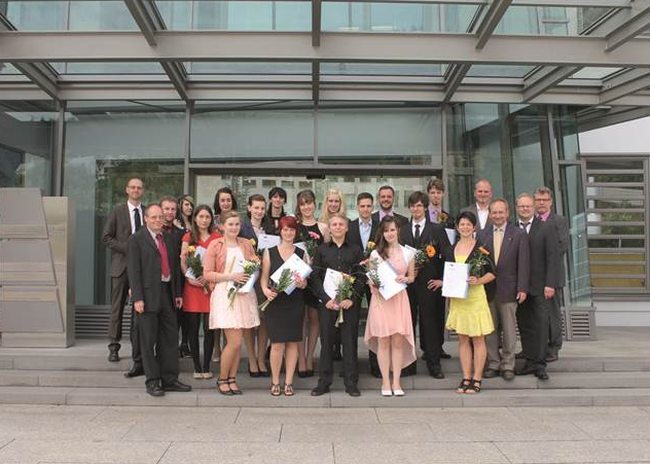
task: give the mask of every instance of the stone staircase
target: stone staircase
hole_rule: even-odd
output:
[[[407,396],[400,398],[384,398],[379,395],[379,381],[368,374],[367,353],[360,351],[360,398],[352,398],[344,393],[342,378],[335,378],[331,393],[316,398],[309,396],[309,390],[316,384],[317,378],[295,378],[296,397],[270,397],[268,390],[270,378],[250,378],[247,372],[247,360],[242,358],[238,382],[245,394],[237,397],[222,396],[215,391],[215,380],[193,380],[191,361],[187,358],[180,360],[181,380],[193,386],[191,393],[170,393],[162,398],[152,398],[144,392],[143,377],[128,379],[122,375],[128,370],[130,359],[123,359],[118,363],[107,363],[105,343],[98,341],[80,341],[77,346],[67,349],[16,349],[0,348],[0,403],[29,404],[194,406],[321,407],[436,407],[545,406],[650,405],[650,359],[634,351],[634,357],[614,350],[615,356],[601,357],[599,351],[582,345],[579,350],[567,349],[568,355],[549,365],[550,381],[541,381],[533,376],[518,376],[511,383],[498,378],[484,380],[482,392],[478,395],[457,395],[454,390],[460,379],[459,365],[454,346],[450,344],[449,350],[455,358],[442,361],[446,379],[437,380],[427,376],[424,362],[418,361],[418,375],[404,378],[402,384]],[[128,345],[121,350],[124,355],[129,352]],[[335,369],[340,371],[341,365],[337,362]]]

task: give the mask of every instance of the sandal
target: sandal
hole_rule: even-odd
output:
[[[242,391],[238,388],[233,388],[232,385],[236,385],[236,378],[234,377],[230,377],[227,379],[229,386],[230,390],[233,395],[241,395],[242,393]]]
[[[270,392],[272,396],[276,397],[281,395],[281,391],[280,384],[271,384],[271,387]]]
[[[230,389],[229,380],[227,379],[221,379],[221,378],[217,380],[217,389],[220,394],[229,396],[233,395],[233,391]],[[222,390],[221,386],[223,386],[223,385],[227,386],[229,390]]]
[[[464,377],[456,390],[456,393],[463,394],[461,393],[466,393],[472,382],[472,380],[465,378]]]
[[[465,393],[468,394],[476,394],[480,392],[481,390],[481,380],[476,379],[472,379]]]
[[[284,395],[287,396],[294,396],[294,392],[292,384],[285,384],[284,389]]]

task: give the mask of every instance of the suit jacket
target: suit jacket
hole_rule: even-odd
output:
[[[436,249],[436,256],[420,268],[417,274],[414,284],[425,284],[432,279],[443,279],[444,262],[450,258],[451,252],[451,246],[444,228],[443,224],[436,224],[426,221],[423,229],[420,235],[420,247],[429,244],[433,245]],[[408,220],[406,224],[400,228],[400,243],[417,248],[413,234],[412,227],[412,220]]]
[[[408,219],[404,216],[394,211],[393,215],[396,221],[399,225],[401,227],[408,223]],[[379,211],[377,211],[373,213],[371,217],[374,223],[375,222],[380,223],[379,215]]]
[[[161,295],[161,259],[158,248],[147,227],[143,226],[140,230],[130,237],[128,243],[128,265],[127,269],[133,302],[143,300],[145,305],[144,312],[156,312],[160,311]],[[180,250],[174,236],[169,233],[163,233],[163,239],[166,245],[170,268],[171,286],[171,293],[173,298],[182,296],[180,264]],[[175,305],[172,300],[172,308]]]
[[[521,292],[528,293],[529,289],[530,267],[530,250],[528,236],[525,231],[511,223],[506,223],[503,240],[498,261],[495,267],[496,279],[487,285],[486,292],[489,298],[499,303],[515,302],[517,293]],[[494,257],[494,228],[490,226],[478,232],[476,239],[482,243]]]
[[[111,250],[111,277],[119,277],[124,273],[127,267],[127,253],[128,241],[131,234],[131,225],[128,205],[125,203],[116,206],[111,212],[108,217],[102,233],[102,240]],[[141,219],[144,225],[144,215]]]
[[[461,212],[465,211],[469,211],[473,213],[476,216],[477,220],[477,228],[478,230],[482,230],[480,227],[480,223],[477,206],[474,202],[473,204],[467,207],[462,209]],[[493,225],[492,221],[491,220],[488,215],[488,217],[485,226],[485,228],[489,228],[488,227]]]
[[[534,296],[538,296],[543,295],[544,287],[557,288],[564,277],[559,275],[558,270],[558,261],[561,256],[558,245],[558,240],[555,228],[552,223],[542,221],[536,217],[532,221],[528,235],[530,248],[530,270],[529,293]]]
[[[361,238],[360,231],[360,219],[356,219],[351,221],[349,225],[348,231],[346,235],[346,240],[349,244],[358,246],[362,251],[365,251]],[[371,218],[371,229],[370,233],[369,240],[377,243],[377,234],[379,222],[375,220],[373,215]]]
[[[560,279],[559,287],[565,287],[565,257],[569,247],[569,227],[566,217],[551,212],[546,222],[552,224],[558,239],[558,245],[560,253],[560,257],[558,261],[558,272]]]
[[[455,227],[454,219],[450,214],[449,212],[443,209],[441,209],[440,214],[444,214],[446,216],[444,221],[442,221],[438,220],[437,224],[438,223],[442,224],[445,228],[449,228],[454,229]],[[426,212],[427,221],[432,222],[431,219],[431,215],[427,205]],[[440,216],[438,216],[438,219],[440,219]]]

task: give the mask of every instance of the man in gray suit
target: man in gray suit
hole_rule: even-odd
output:
[[[516,315],[518,304],[522,304],[526,299],[529,285],[529,246],[527,233],[515,225],[508,222],[509,208],[506,199],[497,199],[492,201],[489,208],[492,225],[480,231],[477,236],[478,241],[486,246],[495,260],[496,279],[488,285],[487,292],[492,316],[496,330],[487,336],[488,364],[483,376],[487,378],[495,377],[500,373],[506,381],[514,380],[516,337]],[[502,335],[501,354],[499,350],[499,339]]]
[[[477,227],[481,230],[491,225],[491,221],[489,217],[489,207],[493,194],[491,183],[486,179],[480,179],[475,184],[474,195],[475,203],[463,209],[462,211],[471,211],[477,218],[478,222]]]
[[[546,358],[547,362],[552,362],[558,360],[558,353],[562,346],[562,327],[561,310],[562,290],[565,285],[565,257],[568,250],[569,238],[569,229],[567,219],[563,216],[557,214],[552,211],[553,199],[551,190],[546,187],[540,187],[534,192],[535,214],[540,220],[549,224],[554,228],[558,241],[559,254],[557,263],[558,285],[552,303],[551,310],[549,316],[549,339]]]
[[[140,229],[143,223],[143,211],[141,200],[144,190],[143,180],[137,178],[131,178],[127,183],[126,188],[127,202],[116,206],[109,215],[103,230],[102,239],[103,243],[111,249],[111,314],[108,333],[109,341],[109,355],[108,360],[112,362],[119,362],[120,341],[122,336],[122,322],[124,307],[128,294],[129,287],[127,272],[127,244],[129,237]],[[132,316],[131,342],[134,351],[138,349],[137,331],[133,327],[134,320]],[[136,357],[134,352],[134,364],[136,361]]]
[[[163,233],[163,213],[160,205],[150,205],[146,211],[146,226],[130,237],[128,243],[128,278],[132,293],[133,305],[140,337],[143,366],[146,378],[146,392],[152,396],[163,396],[166,391],[190,391],[191,387],[178,381],[178,331],[175,308],[182,307],[182,294],[180,264],[180,251],[176,240],[170,233]]]

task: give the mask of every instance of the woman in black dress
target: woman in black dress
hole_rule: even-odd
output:
[[[297,198],[295,216],[299,224],[297,242],[311,243],[316,247],[324,242],[329,241],[329,231],[326,225],[319,222],[315,216],[316,206],[316,199],[312,190],[303,190],[297,194]],[[305,341],[299,345],[298,377],[310,377],[314,375],[314,354],[319,335],[319,316],[318,311],[319,301],[310,290],[305,291],[306,320]],[[312,256],[307,256],[311,260]]]
[[[269,284],[270,276],[279,268],[294,254],[305,260],[305,253],[302,249],[295,247],[294,243],[297,233],[298,225],[295,217],[285,216],[279,220],[281,243],[277,246],[265,250],[263,256],[261,278],[261,288],[263,293],[271,302],[265,312],[265,318],[268,335],[271,341],[270,361],[272,378],[271,395],[276,396],[281,395],[280,380],[280,374],[283,357],[285,358],[285,380],[284,393],[286,397],[294,394],[292,383],[298,357],[298,346],[303,337],[304,303],[303,289],[307,286],[307,281],[303,279],[294,279],[297,288],[289,295],[283,292],[278,294]]]

